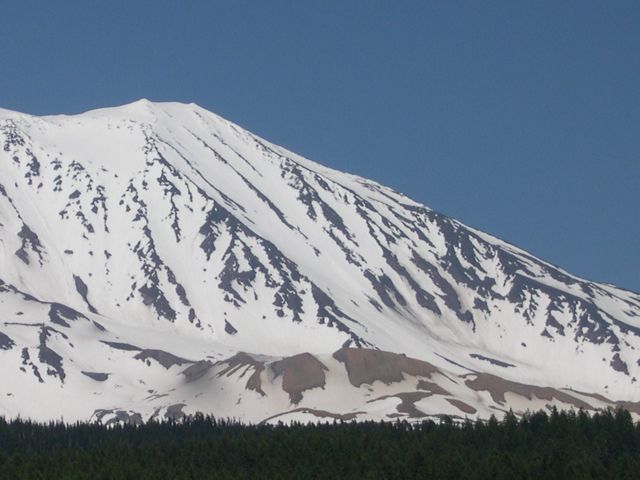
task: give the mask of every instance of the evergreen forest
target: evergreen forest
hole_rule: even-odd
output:
[[[243,425],[200,415],[178,422],[153,422],[142,425],[101,425],[93,423],[66,424],[59,422],[40,424],[22,420],[0,420],[0,479],[173,479],[488,479],[494,480],[529,479],[640,479],[640,425],[624,410],[599,412],[591,415],[582,411],[553,411],[549,413],[541,411],[517,417],[511,412],[501,421],[492,418],[487,421],[455,421],[448,417],[416,423],[339,422],[312,424]]]

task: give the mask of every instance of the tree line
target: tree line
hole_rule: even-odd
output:
[[[119,424],[107,427],[93,423],[66,424],[61,422],[37,423],[26,420],[0,420],[0,479],[176,479],[492,479],[640,479],[640,427],[625,410],[599,412],[592,415],[582,411],[554,411],[540,411],[517,417],[510,412],[500,421],[493,417],[487,421],[453,421],[450,417],[418,423],[398,422],[343,422],[308,424],[246,425],[199,414],[182,421],[152,422],[140,426]]]

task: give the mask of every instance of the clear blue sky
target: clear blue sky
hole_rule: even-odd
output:
[[[0,35],[0,106],[36,114],[69,113],[124,103],[143,97],[158,101],[193,101],[273,141],[324,164],[375,179],[464,222],[504,238],[578,275],[640,292],[640,1],[605,1],[359,1],[238,1],[37,1],[3,2]]]

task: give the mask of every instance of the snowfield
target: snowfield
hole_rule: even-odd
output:
[[[154,418],[179,418],[199,411],[249,422],[303,420],[424,418],[443,415],[479,417],[551,407],[596,409],[622,405],[639,415],[640,294],[580,279],[501,240],[464,225],[375,182],[321,166],[273,144],[196,105],[142,101],[74,116],[37,117],[0,109],[0,379],[0,416],[50,419],[142,422]]]

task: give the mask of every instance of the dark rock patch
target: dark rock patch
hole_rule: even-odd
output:
[[[178,404],[174,404],[167,407],[164,417],[168,420],[173,421],[179,421],[184,419],[189,416],[182,411],[186,404],[182,403]]]
[[[135,425],[140,425],[144,424],[141,414],[133,412],[128,412],[124,410],[110,409],[99,409],[94,411],[93,415],[96,419],[98,423],[102,423],[102,421],[105,416],[113,414],[115,416],[108,420],[105,424],[107,426],[114,424]]]
[[[99,322],[93,321],[93,324],[99,331],[104,332],[106,331],[106,328],[101,324]]]
[[[18,234],[22,242],[21,246],[15,253],[16,256],[26,264],[29,265],[30,263],[29,255],[27,249],[29,249],[37,255],[41,264],[43,260],[43,247],[37,234],[30,229],[25,223]]]
[[[552,327],[556,330],[559,335],[564,336],[565,334],[565,329],[563,325],[558,322],[554,315],[550,312],[547,316],[546,322],[546,326],[551,327]]]
[[[364,274],[364,275],[371,284],[378,296],[386,306],[395,310],[397,307],[392,297],[392,295],[401,306],[406,306],[406,301],[390,278],[385,274],[376,275],[368,269]]]
[[[452,394],[437,384],[432,382],[427,381],[420,379],[417,385],[416,389],[427,391],[435,395],[450,395]]]
[[[366,403],[382,400],[389,398],[397,398],[401,400],[401,403],[395,409],[400,413],[404,413],[413,418],[420,418],[428,415],[418,409],[415,405],[416,402],[432,395],[430,392],[402,392],[391,395],[385,395],[369,401]]]
[[[162,350],[154,349],[145,349],[140,351],[134,358],[139,360],[146,361],[153,359],[165,368],[168,369],[174,365],[178,365],[178,366],[189,363],[195,363],[195,362],[182,358]]]
[[[495,402],[504,405],[506,401],[505,394],[508,392],[516,394],[531,400],[535,397],[542,400],[552,401],[554,399],[572,405],[577,408],[581,408],[591,410],[592,406],[585,402],[563,391],[550,387],[543,387],[528,385],[510,381],[497,376],[485,373],[476,373],[474,379],[466,380],[465,384],[470,388],[477,391],[488,391]]]
[[[74,321],[82,318],[87,319],[82,314],[73,309],[62,304],[56,303],[50,303],[50,309],[48,315],[51,322],[58,325],[69,328],[70,324],[66,321]]]
[[[494,365],[505,368],[511,367],[515,367],[515,365],[499,360],[488,357],[485,356],[480,354],[474,353],[470,354],[470,358],[471,357],[479,360],[486,361]]]
[[[119,350],[128,351],[139,351],[143,350],[143,349],[130,344],[118,342],[113,342],[101,340],[100,342],[107,345],[112,348]]]
[[[63,366],[62,357],[48,346],[47,341],[52,332],[59,333],[59,332],[49,327],[41,327],[39,336],[38,357],[40,362],[48,365],[47,374],[54,377],[58,377],[63,384],[66,376]]]
[[[572,392],[589,397],[593,398],[597,400],[606,404],[610,404],[616,408],[621,408],[630,412],[640,415],[640,402],[622,401],[618,401],[612,400],[600,394],[594,393],[587,393],[572,389],[566,389],[567,391]]]
[[[80,295],[83,299],[89,309],[92,313],[97,314],[97,310],[92,306],[88,299],[88,288],[84,281],[79,276],[73,275],[74,280],[75,284],[76,290]]]
[[[28,348],[23,348],[21,352],[22,365],[25,366],[30,366],[34,375],[40,383],[45,383],[41,375],[37,366],[31,361],[29,352]],[[23,367],[21,367],[21,370],[25,371]]]
[[[107,380],[111,374],[107,373],[95,372],[91,372],[81,371],[82,374],[94,380],[99,382],[103,382]]]
[[[363,384],[371,384],[378,381],[388,384],[404,380],[403,373],[413,376],[429,377],[440,371],[430,363],[408,357],[402,354],[369,349],[342,348],[332,355],[337,360],[345,364],[349,379],[352,385],[359,387]]]
[[[155,283],[149,283],[140,287],[138,290],[142,297],[143,303],[147,306],[153,306],[159,316],[167,319],[173,321],[176,319],[177,315],[162,291]],[[157,282],[157,279],[152,280]]]
[[[349,335],[351,338],[344,343],[353,344],[357,347],[365,346],[370,344],[350,330],[347,326],[340,318],[353,322],[358,323],[357,321],[343,312],[327,294],[313,283],[311,283],[311,289],[313,298],[317,305],[317,318],[320,324],[325,324],[330,327],[335,327],[340,331]]]
[[[476,371],[472,369],[450,359],[438,353],[435,354],[437,355],[446,362],[450,363],[451,364],[469,371],[470,372],[474,372]]]
[[[225,321],[225,331],[227,334],[234,335],[237,333],[237,329],[226,320]]]
[[[246,389],[255,391],[264,396],[266,395],[262,389],[262,385],[260,376],[265,367],[265,363],[254,359],[249,355],[243,352],[240,352],[228,359],[219,362],[216,364],[223,364],[227,366],[217,374],[219,377],[225,375],[229,377],[244,367],[243,371],[240,375],[240,377],[244,377],[248,372],[249,370],[253,369],[253,373],[249,377],[245,386]]]
[[[461,411],[467,414],[474,414],[478,411],[475,408],[460,400],[453,398],[446,398],[447,402],[448,402],[452,405],[457,408]]]
[[[303,398],[302,392],[314,388],[324,388],[326,381],[324,372],[328,370],[326,366],[309,353],[302,353],[270,364],[270,367],[275,374],[275,379],[283,374],[283,381],[282,386],[283,390],[289,394],[290,399],[293,404],[298,404]]]
[[[15,342],[8,336],[0,331],[0,350],[9,350],[15,346]]]
[[[610,365],[613,369],[626,375],[629,375],[628,367],[626,363],[622,360],[619,354],[620,353],[615,353],[612,358]]]
[[[430,310],[437,315],[441,315],[442,312],[435,301],[435,297],[430,293],[424,290],[420,285],[409,273],[404,266],[402,266],[396,256],[388,249],[382,245],[380,245],[383,252],[383,255],[388,265],[407,281],[410,286],[415,292],[416,296],[416,300],[420,306],[429,310]]]

